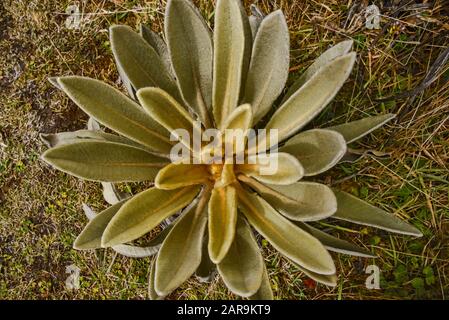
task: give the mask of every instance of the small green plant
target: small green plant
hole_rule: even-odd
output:
[[[248,19],[239,0],[217,0],[213,35],[198,10],[188,0],[168,0],[165,18],[165,41],[149,29],[142,25],[140,35],[127,26],[113,26],[110,30],[110,41],[119,72],[130,97],[97,80],[75,76],[52,78],[52,82],[62,90],[91,117],[88,130],[42,135],[43,140],[52,147],[41,156],[48,163],[58,169],[80,178],[103,182],[105,199],[113,205],[97,215],[85,206],[85,211],[91,220],[76,240],[74,246],[78,249],[93,249],[111,247],[118,252],[131,257],[143,257],[157,254],[150,271],[149,288],[150,297],[155,299],[167,296],[195,273],[202,280],[208,280],[217,269],[227,287],[239,296],[257,299],[272,299],[273,295],[264,262],[251,226],[274,247],[312,279],[331,286],[336,285],[336,269],[328,250],[365,257],[373,257],[372,253],[328,234],[313,226],[314,222],[330,217],[408,235],[421,236],[417,229],[388,213],[346,193],[315,182],[300,180],[325,172],[340,162],[348,151],[347,145],[366,135],[395,117],[391,114],[375,116],[325,129],[313,129],[298,133],[332,100],[349,76],[356,58],[351,41],[344,41],[329,49],[312,64],[286,93],[278,109],[269,116],[275,100],[282,94],[289,73],[289,33],[283,13],[278,10],[265,17],[257,11]],[[189,164],[172,162],[169,156],[176,143],[169,138],[179,128],[193,135],[214,127],[224,133],[227,129],[249,130],[254,127],[277,132],[280,149],[269,153],[269,157],[276,157],[279,164],[273,175],[262,175],[263,162],[235,164],[223,158],[221,163],[204,161],[204,154],[209,151],[203,144],[197,153],[190,141],[180,140],[199,162]],[[154,186],[132,197],[117,190],[113,183],[154,181]],[[258,145],[266,148],[251,148],[248,140],[243,151],[246,160],[271,148],[276,142],[267,136],[257,139]],[[134,242],[159,226],[163,230],[143,248]],[[101,131],[96,121],[119,134],[115,135]],[[220,148],[235,143],[225,135]],[[201,127],[194,126],[197,120],[201,121]]]

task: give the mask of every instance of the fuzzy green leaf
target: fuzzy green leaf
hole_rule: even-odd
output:
[[[144,258],[152,256],[158,253],[161,244],[159,243],[152,246],[148,246],[142,247],[122,244],[118,245],[112,247],[114,251],[121,255],[132,258]]]
[[[60,90],[62,90],[62,89],[57,80],[59,78],[57,77],[49,77],[48,80],[54,87]]]
[[[317,73],[321,68],[337,58],[347,54],[350,52],[353,44],[353,40],[347,40],[341,42],[327,50],[314,61],[314,62],[300,77],[289,89],[287,93],[284,97],[282,103],[288,100],[291,96]]]
[[[338,210],[333,216],[333,218],[349,221],[355,223],[374,227],[392,232],[420,237],[422,236],[422,233],[415,227],[403,221],[389,213],[345,192],[333,189],[337,199],[338,206]]]
[[[254,119],[255,123],[263,117],[270,109],[273,103],[282,92],[287,81],[289,69],[289,33],[287,24],[283,12],[279,10],[272,13],[265,18],[261,24],[254,42],[251,61],[247,78],[243,101],[250,104],[254,111]]]
[[[105,229],[111,220],[116,214],[126,201],[122,201],[110,207],[96,215],[86,226],[76,239],[73,245],[74,248],[79,250],[94,249],[101,248],[101,238],[103,234]]]
[[[244,104],[235,109],[227,118],[223,127],[223,130],[227,129],[232,130],[236,130],[240,129],[244,131],[250,129],[252,122],[252,109],[250,104]]]
[[[262,182],[271,184],[286,185],[291,184],[301,179],[304,174],[304,169],[297,159],[288,153],[274,153],[268,154],[261,159],[258,155],[248,157],[248,164],[236,165],[236,171],[238,172],[254,178]],[[256,164],[249,164],[254,163]]]
[[[172,224],[166,227],[161,231],[152,239],[142,247],[138,246],[123,244],[116,245],[112,247],[113,250],[122,255],[127,257],[136,258],[143,258],[151,256],[157,254],[162,244],[173,226]]]
[[[210,259],[216,264],[222,261],[226,255],[234,239],[237,219],[237,201],[235,188],[229,185],[221,188],[213,188],[212,195],[208,205],[209,219],[209,242],[208,246]]]
[[[255,39],[259,28],[265,16],[257,5],[253,4],[250,6],[251,12],[251,16],[249,16],[249,22],[251,30],[252,38],[253,39]]]
[[[139,101],[150,116],[163,126],[170,132],[177,129],[184,129],[190,132],[192,129],[194,120],[186,110],[172,97],[166,92],[158,88],[145,88],[139,90],[137,93]]]
[[[253,295],[248,298],[251,300],[272,300],[274,299],[269,277],[268,274],[267,269],[265,263],[264,265],[264,269],[262,281],[261,285],[257,292]]]
[[[299,222],[295,222],[295,224],[312,234],[316,238],[330,251],[356,256],[372,258],[376,257],[375,255],[363,248],[357,246],[347,241],[337,238],[311,226],[304,223]]]
[[[194,124],[194,120],[188,112],[172,97],[164,91],[158,88],[144,88],[146,89],[141,89],[137,92],[137,96],[141,104],[146,112],[161,125],[174,135],[176,135],[175,130],[183,129],[189,133],[189,140],[193,140],[194,134],[201,134],[201,128],[197,128]],[[191,141],[184,141],[180,135],[181,140],[187,147],[191,147]]]
[[[48,150],[42,155],[42,159],[51,165],[60,170],[80,178],[94,181],[111,182],[128,182],[152,180],[155,178],[159,170],[167,164],[167,159],[156,156],[145,151],[131,146],[116,143],[100,141],[86,141],[59,146]]]
[[[110,36],[111,46],[118,68],[124,72],[134,88],[138,90],[145,87],[158,87],[168,92],[179,101],[181,101],[178,89],[176,83],[172,78],[163,60],[152,46],[147,43],[144,38],[127,26],[121,25],[117,25],[110,28]]]
[[[145,150],[145,147],[131,140],[124,137],[99,131],[85,130],[78,130],[80,131],[68,132],[64,132],[52,134],[40,134],[41,140],[49,147],[54,147],[62,145],[80,142],[93,141],[98,141],[113,142],[128,145],[135,147],[140,148]]]
[[[155,184],[157,188],[167,190],[171,190],[187,186],[204,183],[208,181],[210,174],[206,165],[196,164],[176,164],[172,163],[160,170],[155,180]]]
[[[153,229],[165,219],[187,206],[195,197],[199,191],[199,187],[187,187],[180,189],[170,191],[153,188],[147,190],[135,196],[123,206],[110,222],[105,231],[102,238],[102,247],[108,247],[125,243],[137,239]]]
[[[162,245],[156,260],[155,289],[158,295],[162,296],[167,295],[178,287],[192,275],[197,269],[201,262],[203,238],[207,222],[207,206],[208,194],[204,194],[196,206],[179,218]]]
[[[353,142],[359,139],[377,129],[397,116],[394,114],[388,114],[384,115],[369,117],[359,120],[328,128],[328,130],[332,130],[338,132],[342,134],[348,144]]]
[[[211,126],[208,110],[211,108],[212,90],[213,44],[209,28],[201,15],[190,1],[178,0],[171,0],[167,3],[165,19],[165,33],[173,67],[184,100],[200,117],[207,128]]]
[[[221,262],[217,266],[219,272],[222,277],[225,284],[233,293],[243,297],[248,297],[253,295],[257,292],[261,285],[263,274],[264,262],[259,248],[250,228],[245,220],[239,216],[237,223],[235,238],[227,254]]]
[[[265,185],[251,178],[241,175],[238,179],[243,182],[255,190],[259,194],[272,206],[289,219],[297,221],[312,221],[321,220],[331,216],[337,211],[337,202],[332,190],[328,187],[322,184],[310,182],[297,182],[290,185]]]
[[[162,300],[166,297],[165,296],[161,296],[156,292],[155,287],[155,280],[156,266],[155,268],[156,263],[157,257],[151,262],[150,269],[148,285],[148,290],[149,298],[152,300]]]
[[[260,19],[260,18],[253,15],[252,15],[248,17],[251,30],[252,38],[253,39],[255,39],[257,34],[257,32],[263,19]]]
[[[345,154],[347,149],[345,140],[342,135],[334,131],[319,129],[314,129],[303,132],[289,139],[285,145],[279,149],[279,151],[288,153],[296,157],[304,168],[305,176],[314,176],[329,170],[339,162]]]
[[[150,27],[143,24],[141,24],[140,27],[140,36],[155,50],[158,55],[162,57],[165,56],[169,59],[169,54],[167,46],[163,39],[159,36],[156,32],[152,31]]]
[[[140,106],[114,88],[100,81],[88,78],[75,76],[57,78],[58,82],[67,95],[85,112],[107,127],[158,152],[168,154],[173,146],[169,139],[170,133],[144,112]]]
[[[197,278],[200,282],[205,283],[212,281],[216,271],[216,266],[211,260],[209,256],[208,249],[208,230],[206,230],[205,233],[203,241],[201,262],[196,271],[195,270],[195,274]]]
[[[170,73],[171,78],[175,80],[174,74],[172,74],[172,67],[171,60],[167,45],[164,41],[158,34],[154,32],[147,26],[140,24],[140,34],[149,45],[155,50],[162,60],[166,68]]]
[[[214,63],[213,68],[214,72],[213,83],[213,93],[212,97],[213,113],[216,125],[219,129],[223,128],[224,122],[232,111],[238,106],[242,76],[242,70],[245,52],[245,35],[243,18],[240,5],[239,0],[218,0],[215,13],[214,48]]]
[[[107,225],[117,211],[114,206],[104,210],[105,214],[101,213],[97,215],[90,207],[84,204],[83,207],[85,213],[90,222],[85,228],[75,241],[74,248],[79,250],[86,249],[95,249],[101,247],[101,237]],[[117,245],[112,247],[114,251],[125,256],[135,258],[142,258],[151,256],[157,253],[161,245],[171,228],[173,224],[167,226],[143,247],[131,245]],[[116,212],[113,214],[112,212],[108,213],[110,211]],[[92,222],[95,218],[97,221]]]
[[[235,109],[228,117],[223,126],[222,130],[224,133],[224,143],[226,147],[232,146],[233,150],[233,154],[243,155],[245,151],[248,129],[250,129],[252,122],[252,107],[248,104],[244,104]],[[242,135],[244,140],[240,143],[239,136],[240,132]]]
[[[250,65],[254,38],[252,37],[252,33],[251,26],[249,21],[249,17],[247,15],[246,10],[241,0],[237,0],[240,9],[240,13],[243,25],[244,43],[244,51],[242,65],[241,79],[239,93],[239,103],[243,99],[246,82],[248,74],[249,67]]]
[[[318,282],[331,287],[335,287],[337,283],[337,278],[336,273],[328,275],[317,273],[309,270],[296,264],[294,265],[306,275],[312,279]]]
[[[337,58],[318,70],[304,86],[303,86],[284,103],[274,114],[266,127],[267,130],[278,129],[278,138],[280,142],[288,138],[302,128],[327,106],[327,105],[335,96],[349,76],[355,61],[356,53],[351,53]]]
[[[281,253],[294,262],[314,272],[325,274],[334,274],[336,270],[332,259],[329,253],[318,240],[305,231],[298,227],[275,211],[266,201],[261,198],[242,189],[238,190],[239,202],[239,207],[248,219],[251,225],[275,247]]]

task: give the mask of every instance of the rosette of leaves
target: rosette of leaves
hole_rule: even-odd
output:
[[[334,167],[347,153],[348,145],[394,118],[393,114],[379,115],[325,129],[301,130],[328,105],[350,75],[357,55],[351,51],[353,41],[344,41],[329,49],[312,64],[286,93],[279,107],[272,113],[273,105],[283,92],[289,72],[289,33],[283,13],[278,10],[264,17],[258,10],[248,18],[239,0],[217,0],[213,34],[199,11],[188,0],[168,0],[165,16],[165,40],[145,26],[139,34],[121,24],[110,28],[110,42],[121,78],[128,91],[128,96],[101,81],[77,76],[65,76],[52,79],[82,110],[105,127],[115,131],[118,135],[102,132],[95,124],[88,130],[42,136],[51,147],[41,157],[53,167],[80,178],[104,183],[106,199],[113,205],[96,216],[87,209],[91,220],[76,240],[73,247],[81,249],[111,248],[126,255],[140,257],[156,254],[150,273],[149,288],[150,298],[164,298],[195,273],[203,281],[217,270],[227,287],[241,297],[268,299],[273,297],[269,279],[254,231],[261,235],[276,249],[312,279],[331,286],[336,284],[336,269],[329,251],[371,258],[371,252],[322,231],[314,226],[314,222],[332,217],[334,221],[342,220],[413,236],[422,235],[416,228],[388,213],[344,192],[306,179]],[[278,171],[272,175],[260,175],[264,163],[246,164],[187,164],[171,163],[168,156],[176,142],[169,140],[174,129],[184,129],[191,134],[209,128],[246,130],[255,127],[278,131],[280,149],[268,155],[278,158]],[[133,196],[120,195],[111,183],[153,181],[155,186]],[[145,248],[139,247],[132,243],[162,224],[167,227]],[[198,119],[203,126],[199,129],[192,124]],[[254,157],[254,151],[246,150],[246,157]],[[190,148],[190,141],[182,141]],[[267,148],[274,142],[268,141]]]

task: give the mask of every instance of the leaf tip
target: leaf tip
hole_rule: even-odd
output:
[[[68,76],[62,76],[58,77],[55,79],[60,89],[66,91],[67,94],[67,87],[69,87],[74,84],[75,81],[80,79],[87,80],[94,80],[86,77],[85,77],[70,75]]]
[[[113,232],[110,227],[111,227],[111,225],[115,228],[113,221],[119,215],[120,211],[119,209],[119,211],[111,220],[108,225],[105,229],[102,235],[100,243],[101,247],[104,248],[112,247],[114,246],[123,244],[128,241],[124,240],[122,234],[122,233]]]
[[[109,27],[109,31],[111,35],[118,32],[128,29],[130,29],[129,27],[124,25],[118,24],[114,25],[112,25]]]
[[[388,113],[387,115],[386,113],[386,118],[388,118],[387,122],[388,121],[390,121],[396,118],[397,118],[397,114],[392,113]]]
[[[60,84],[59,86],[58,79],[60,77],[48,77],[48,79],[47,79],[52,85],[58,89],[61,89]]]
[[[413,226],[411,226],[411,230],[412,230],[409,234],[412,236],[419,238],[423,237],[424,235],[419,229]]]
[[[155,280],[154,289],[156,293],[159,297],[164,297],[168,296],[171,292],[172,291],[166,290],[162,290],[162,289],[158,287],[158,283],[157,278]]]
[[[52,138],[51,140],[52,134],[44,133],[39,133],[39,137],[40,139],[46,146],[50,148],[53,147]]]
[[[331,279],[330,278],[329,282],[325,283],[325,285],[332,287],[336,287],[337,283],[337,279],[336,277]]]
[[[350,52],[344,56],[342,57],[345,58],[349,59],[350,70],[352,70],[352,67],[355,62],[357,55],[357,53],[353,51],[354,52]]]
[[[99,248],[99,244],[97,240],[92,241],[92,239],[88,237],[86,237],[86,232],[85,234],[84,229],[78,236],[75,240],[73,244],[73,249],[78,250],[90,250]]]
[[[86,243],[84,243],[80,240],[80,236],[81,236],[80,234],[74,242],[72,248],[73,246],[73,249],[77,250],[81,250],[92,249],[87,247],[86,248]]]
[[[162,169],[157,175],[154,181],[154,185],[157,189],[164,190],[169,190],[171,189],[167,189],[167,185],[164,183],[163,176],[161,173]]]
[[[344,52],[348,52],[352,49],[354,41],[353,39],[350,39],[343,41],[338,44],[342,46],[345,48]]]
[[[286,31],[288,35],[289,31],[287,21],[285,16],[282,10],[280,9],[273,12],[263,20],[262,19],[262,24],[264,23],[268,23],[269,20],[270,22],[270,15],[272,19],[274,19],[278,20],[281,24],[283,30],[281,31],[285,32]]]
[[[222,262],[226,254],[227,253],[223,250],[219,250],[218,252],[214,252],[217,251],[213,249],[209,241],[208,251],[209,257],[212,262],[213,263],[217,265]]]
[[[52,150],[52,148],[45,151],[45,152],[41,154],[40,159],[45,162],[51,165],[53,165],[51,159],[52,159],[51,156],[53,148]]]
[[[112,239],[109,237],[105,237],[105,235],[104,233],[101,239],[101,246],[102,248],[106,248],[114,246],[120,244],[119,242],[115,241],[114,241],[113,237]]]
[[[146,87],[138,90],[137,89],[136,95],[140,102],[142,102],[141,99],[145,99],[148,95],[151,95],[157,92],[164,92],[162,89],[154,87]]]

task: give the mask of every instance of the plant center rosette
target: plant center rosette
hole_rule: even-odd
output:
[[[150,298],[164,298],[194,274],[202,281],[210,280],[216,269],[228,288],[239,296],[256,299],[272,299],[273,295],[268,275],[255,233],[259,234],[292,263],[314,280],[332,286],[336,284],[336,269],[329,251],[373,258],[373,252],[319,230],[318,221],[331,218],[330,223],[342,220],[408,235],[421,236],[420,232],[410,224],[343,191],[312,181],[310,177],[323,173],[339,163],[350,150],[346,147],[395,117],[391,114],[377,115],[332,127],[301,130],[328,105],[348,78],[356,60],[351,41],[344,41],[330,48],[303,72],[294,84],[283,94],[289,71],[289,33],[283,13],[279,10],[265,16],[255,6],[249,18],[238,0],[217,0],[213,33],[199,11],[188,0],[168,0],[165,16],[165,40],[145,26],[137,33],[127,26],[113,26],[110,30],[110,42],[119,73],[128,96],[102,81],[76,76],[51,78],[52,82],[91,117],[88,130],[41,135],[50,148],[41,157],[53,167],[83,179],[103,182],[105,199],[112,205],[98,215],[86,208],[90,221],[75,242],[74,247],[80,249],[110,248],[127,256],[138,258],[154,255],[149,280]],[[135,195],[124,194],[116,189],[114,183],[152,181],[155,185]],[[164,229],[143,247],[134,242],[156,228]],[[240,131],[247,133],[253,128],[265,129],[243,137],[243,142],[236,143],[229,133]],[[210,147],[211,131],[222,134],[218,147]],[[102,131],[100,125],[118,133],[113,134]],[[280,101],[275,111],[270,113],[276,101]]]

